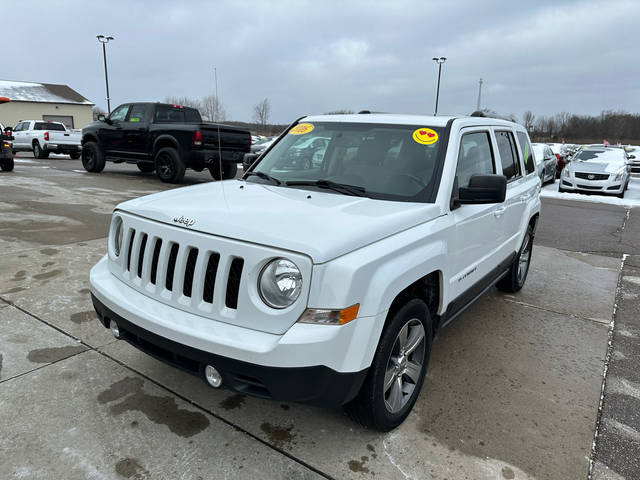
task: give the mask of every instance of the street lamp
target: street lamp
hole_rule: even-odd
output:
[[[432,61],[435,61],[438,65],[438,73],[437,88],[436,99],[434,116],[437,115],[438,108],[439,94],[440,85],[441,73],[442,64],[446,61],[446,57],[433,57]]]
[[[114,40],[114,37],[110,36],[105,37],[104,35],[97,35],[96,39],[97,38],[100,43],[102,43],[103,54],[105,75],[106,89],[106,97],[108,110],[108,114],[111,114],[110,103],[109,89],[107,68],[106,54],[106,50],[105,46],[109,41]]]

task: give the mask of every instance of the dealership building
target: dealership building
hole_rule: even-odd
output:
[[[62,122],[69,128],[82,128],[92,121],[92,113],[93,103],[67,85],[0,80],[0,97],[7,97],[11,102],[0,105],[0,122],[6,126],[15,126],[20,120],[45,120]]]

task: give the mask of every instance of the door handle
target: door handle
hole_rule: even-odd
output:
[[[496,218],[498,218],[502,216],[506,210],[506,207],[498,207],[493,213]]]
[[[526,194],[524,194],[520,196],[520,200],[523,201],[525,201],[529,199],[531,195],[528,193]]]

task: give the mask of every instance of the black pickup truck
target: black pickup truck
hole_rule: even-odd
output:
[[[118,106],[108,117],[100,115],[97,121],[90,124],[82,130],[82,164],[88,172],[102,172],[106,161],[135,163],[142,172],[155,172],[163,182],[178,183],[182,181],[187,167],[197,171],[208,168],[213,178],[217,180],[234,178],[237,171],[237,164],[242,162],[244,154],[250,151],[251,137],[248,130],[231,126],[203,122],[197,109],[176,105],[157,103],[129,103]]]
[[[12,148],[10,143],[13,138],[9,130],[5,132],[1,124],[0,125],[0,169],[3,171],[12,171],[14,167],[14,164]]]

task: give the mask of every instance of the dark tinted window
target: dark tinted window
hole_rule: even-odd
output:
[[[520,171],[519,163],[517,157],[514,138],[512,133],[507,131],[497,131],[496,136],[498,151],[500,155],[503,172],[507,180],[520,176]]]
[[[143,104],[136,104],[131,107],[128,117],[127,121],[132,123],[141,122],[147,122],[147,113],[150,106]]]
[[[156,123],[179,123],[192,122],[201,123],[201,118],[199,112],[195,109],[187,107],[164,105],[158,105],[156,109],[155,120]]]
[[[527,174],[531,173],[535,171],[535,164],[532,151],[527,135],[523,132],[517,132],[518,141],[522,152],[524,159],[525,170]]]
[[[468,187],[470,177],[475,174],[495,174],[493,155],[491,147],[489,132],[474,132],[463,135],[461,140],[456,173],[459,187]]]
[[[38,130],[40,131],[44,130],[53,131],[65,131],[65,129],[64,125],[58,123],[48,122],[36,122],[34,128],[34,130]]]

